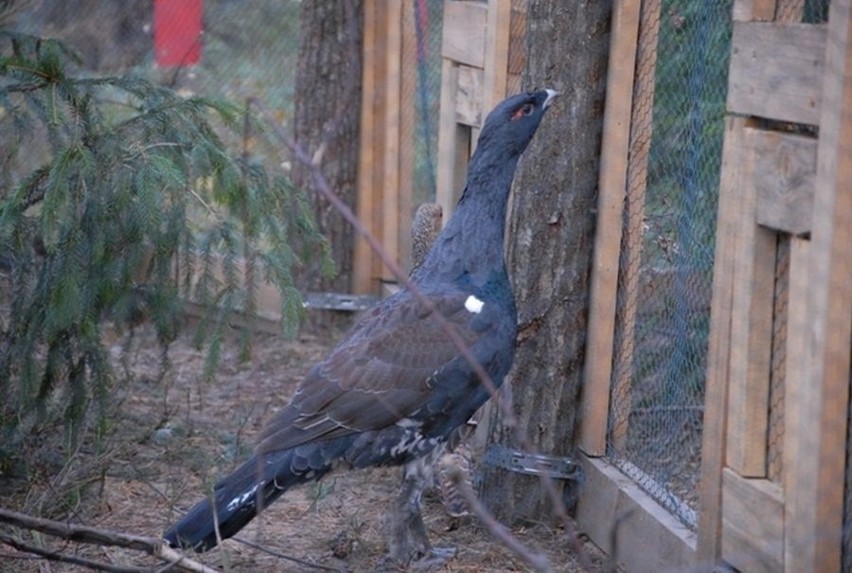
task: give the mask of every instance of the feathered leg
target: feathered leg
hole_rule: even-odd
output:
[[[429,541],[421,512],[421,501],[423,492],[432,485],[434,479],[433,470],[435,459],[443,453],[444,448],[440,447],[427,456],[417,459],[404,466],[402,487],[392,509],[390,543],[388,559],[403,566],[411,564],[417,568],[439,565],[455,554],[455,548],[434,548]]]

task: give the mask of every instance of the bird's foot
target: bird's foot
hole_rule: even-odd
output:
[[[441,568],[456,555],[456,547],[430,547],[424,551],[418,551],[410,553],[397,551],[392,551],[383,558],[376,566],[376,571],[412,571],[425,572],[435,570]]]
[[[456,548],[449,546],[447,547],[433,547],[424,555],[411,561],[409,565],[410,570],[415,571],[428,571],[442,567],[456,555]]]

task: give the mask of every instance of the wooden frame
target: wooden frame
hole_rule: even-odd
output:
[[[634,77],[639,9],[635,3],[615,2],[611,66],[609,74],[600,183],[598,230],[595,247],[580,445],[589,479],[578,506],[579,526],[632,571],[652,571],[687,563],[709,566],[721,559],[744,571],[828,571],[840,568],[848,395],[852,269],[848,245],[852,244],[852,197],[841,189],[852,179],[852,54],[849,0],[832,0],[828,25],[801,23],[803,3],[792,0],[737,0],[734,5],[734,29],[720,191],[706,388],[697,537],[682,534],[682,527],[604,458],[608,441],[621,439],[606,424],[614,403],[629,399],[629,382],[614,376],[615,344],[615,301],[624,227],[642,214],[624,212],[625,191],[630,183],[628,154],[642,172],[641,150],[631,149],[631,124],[639,92]],[[776,280],[788,280],[784,380],[782,473],[773,477],[767,473],[771,355],[776,335],[773,296]],[[776,252],[780,235],[790,247],[789,275],[776,277]],[[819,126],[819,138],[795,133],[784,127],[786,122]],[[653,10],[655,2],[645,1],[641,10]],[[609,547],[616,526],[618,547]]]

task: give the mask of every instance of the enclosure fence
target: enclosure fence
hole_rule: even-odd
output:
[[[640,18],[620,259],[607,457],[689,527],[695,527],[700,460],[701,434],[717,202],[731,29],[731,1],[697,2],[681,0],[643,1]]]

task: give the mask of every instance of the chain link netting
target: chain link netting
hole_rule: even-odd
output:
[[[724,121],[732,3],[728,0],[696,3],[683,0],[643,2],[634,88],[634,102],[620,267],[609,447],[610,459],[688,526],[695,527],[708,337],[716,213]]]

